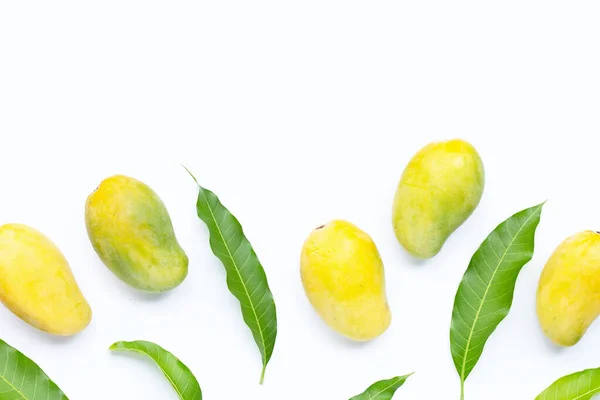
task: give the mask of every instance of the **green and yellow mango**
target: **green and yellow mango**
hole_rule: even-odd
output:
[[[436,141],[424,147],[410,160],[403,173],[397,188],[393,204],[393,228],[398,241],[409,253],[418,258],[431,258],[439,252],[448,238],[473,212],[479,203],[483,193],[485,181],[484,167],[481,158],[473,146],[463,140]]]
[[[0,299],[4,305],[25,322],[41,330],[55,335],[66,336],[77,334],[88,326],[92,317],[92,312],[78,285],[65,257],[54,243],[39,231],[22,224],[7,224],[0,227]]]
[[[107,267],[119,278],[132,287],[149,292],[162,292],[175,288],[186,278],[188,271],[188,257],[177,241],[169,214],[164,204],[157,194],[146,184],[133,178],[121,175],[106,178],[88,198],[86,203],[85,218],[88,235],[96,252]]]

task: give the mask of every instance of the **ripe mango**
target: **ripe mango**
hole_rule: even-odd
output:
[[[89,325],[92,315],[89,304],[83,296],[66,259],[54,243],[39,231],[25,225],[17,224],[7,224],[0,227],[0,301],[17,316],[29,324],[43,331],[57,335],[65,336],[77,334]]]
[[[569,237],[560,244],[551,255],[544,268],[539,281],[537,295],[537,314],[542,330],[549,339],[560,346],[572,346],[578,343],[589,327],[600,313],[600,234],[593,231],[583,231]]]
[[[396,192],[393,204],[393,227],[399,243],[413,256],[424,259],[433,257],[440,251],[447,239],[473,212],[479,203],[484,190],[485,176],[482,160],[473,146],[462,140],[456,140],[433,142],[423,148],[410,160],[403,173]]]
[[[169,214],[163,202],[151,188],[142,182],[133,178],[117,174],[102,181],[96,190],[87,197],[85,215],[86,225],[89,238],[96,252],[107,267],[120,279],[134,288],[151,292],[162,292],[175,288],[186,278],[188,271],[188,257],[177,241]]]
[[[340,220],[335,220],[314,230],[305,241],[301,254],[301,276],[304,289],[309,301],[326,324],[340,334],[357,341],[367,341],[377,337],[386,331],[391,321],[391,314],[387,299],[383,262],[376,246],[370,236],[351,223]]]

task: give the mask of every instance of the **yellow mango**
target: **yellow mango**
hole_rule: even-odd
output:
[[[370,236],[351,223],[340,220],[335,220],[314,230],[305,241],[301,254],[301,276],[304,289],[311,304],[327,325],[340,334],[357,341],[367,341],[377,337],[386,331],[391,321],[391,312],[387,301],[384,268],[378,249]]]
[[[162,292],[175,288],[186,278],[188,271],[188,257],[177,241],[169,214],[163,202],[151,188],[142,182],[133,178],[121,175],[116,175],[103,180],[96,190],[88,196],[85,213],[87,232],[94,249],[106,266],[120,279],[134,288],[151,292]]]
[[[593,231],[583,231],[569,237],[558,246],[547,261],[539,280],[536,305],[538,318],[542,329],[547,337],[560,346],[572,346],[578,343],[589,327],[600,313],[600,234]]]
[[[89,304],[83,296],[66,259],[54,243],[39,231],[25,225],[17,224],[7,224],[0,227],[0,299],[4,305],[25,322],[43,331],[57,335],[65,336],[77,334],[89,325],[92,315]]]
[[[448,238],[473,212],[479,203],[483,193],[485,181],[484,167],[481,158],[473,146],[462,140],[454,140],[434,142],[424,147],[410,160],[403,173],[396,192],[393,204],[393,228],[398,241],[409,253],[418,258],[431,258],[439,252]]]

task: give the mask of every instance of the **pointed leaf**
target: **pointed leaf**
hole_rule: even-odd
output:
[[[461,380],[461,386],[464,390],[464,383],[480,357],[487,340],[499,324],[507,315],[511,306],[517,277],[522,268],[533,257],[535,232],[541,216],[543,203],[517,213],[496,227],[485,240],[473,256],[456,293],[450,331],[451,353]]]
[[[353,397],[349,400],[390,400],[394,395],[397,389],[405,383],[405,381],[413,374],[407,374],[409,375],[395,377],[390,379],[386,380],[379,381],[370,386],[366,391],[359,395]]]
[[[58,387],[41,369],[36,363],[17,350],[0,339],[0,400],[68,400],[67,396],[61,391]]]
[[[565,376],[556,381],[539,395],[534,400],[591,400],[595,395],[600,394],[600,368],[595,369],[588,369]]]
[[[275,302],[269,287],[265,271],[250,243],[244,234],[241,224],[220,201],[216,195],[198,184],[199,194],[197,201],[197,213],[200,219],[207,225],[210,235],[210,245],[213,252],[220,260],[226,269],[228,289],[240,302],[243,318],[246,324],[250,329],[261,354],[263,366],[260,381],[262,385],[266,367],[272,355],[275,343],[277,331],[277,322]]]
[[[202,394],[200,386],[190,369],[171,353],[154,343],[145,341],[124,342],[122,341],[114,344],[110,347],[110,350],[117,351],[130,351],[145,355],[149,357],[159,366],[163,373],[179,396],[180,400],[202,400]]]

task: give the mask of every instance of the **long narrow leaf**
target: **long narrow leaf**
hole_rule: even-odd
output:
[[[399,376],[386,380],[379,381],[370,386],[366,391],[358,395],[351,398],[350,400],[391,400],[398,388],[402,386],[405,382],[412,374],[409,374],[404,376]]]
[[[53,381],[45,374],[37,364],[22,353],[9,345],[0,339],[0,400],[68,400],[67,396],[63,393]]]
[[[588,369],[565,376],[556,381],[539,395],[534,400],[590,400],[596,395],[600,394],[600,368],[595,369]]]
[[[110,347],[110,350],[117,351],[130,351],[145,355],[149,357],[157,364],[176,392],[181,400],[202,400],[202,394],[200,386],[196,378],[187,366],[171,353],[154,343],[145,341],[140,341],[126,342],[122,341],[114,344]]]
[[[464,383],[480,357],[486,342],[499,324],[507,315],[512,304],[516,280],[523,266],[532,259],[534,248],[534,236],[540,219],[543,203],[517,213],[496,227],[485,240],[474,254],[459,286],[455,299],[450,332],[451,353],[461,381],[461,399],[464,399]]]
[[[220,260],[226,269],[228,289],[240,302],[243,319],[252,332],[254,338],[262,357],[262,369],[260,383],[264,381],[265,370],[273,352],[277,333],[277,320],[275,303],[268,284],[266,273],[250,243],[244,234],[241,224],[220,201],[214,193],[200,186],[194,176],[190,173],[198,185],[199,189],[199,195],[197,201],[197,215],[207,225],[210,235],[210,245],[213,252]]]

